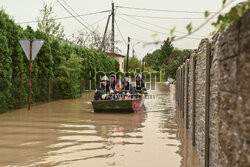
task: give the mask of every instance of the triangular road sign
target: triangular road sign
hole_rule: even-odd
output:
[[[32,60],[33,62],[38,53],[44,43],[44,40],[33,40],[32,43]]]
[[[29,61],[30,59],[30,40],[20,40],[19,42],[24,51],[26,56]]]
[[[30,61],[30,42],[32,42],[32,54],[31,61],[35,61],[34,60],[38,53],[44,43],[44,40],[21,40],[19,41],[21,45],[21,46],[23,49],[25,53],[25,54],[29,61]]]

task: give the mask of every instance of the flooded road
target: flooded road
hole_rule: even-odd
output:
[[[94,113],[90,101],[93,97],[93,93],[85,93],[81,99],[71,100],[62,100],[49,103],[32,106],[31,111],[24,109],[14,111],[0,115],[0,166],[30,167],[35,166],[60,166],[64,167],[68,166],[77,167],[81,166],[102,167],[150,167],[154,166],[161,167],[166,166],[173,167],[177,167],[181,166],[186,167],[199,167],[199,161],[189,139],[189,135],[184,128],[183,123],[175,109],[174,96],[173,98],[174,90],[173,86],[169,87],[164,84],[158,84],[156,90],[148,93],[155,95],[155,99],[149,99],[145,100],[145,111],[130,114]]]

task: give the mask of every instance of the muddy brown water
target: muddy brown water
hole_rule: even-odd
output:
[[[140,112],[129,114],[94,113],[90,102],[93,97],[93,93],[84,93],[81,99],[71,100],[61,100],[45,104],[33,105],[30,112],[26,109],[16,110],[8,113],[0,114],[0,166],[27,167],[40,166],[44,167],[51,166],[67,166],[78,167],[82,166],[95,167],[150,167],[154,166],[161,167],[177,167],[181,166],[186,167],[200,167],[198,158],[189,138],[189,135],[184,128],[183,122],[175,108],[174,97],[174,87],[163,84],[158,84],[155,90],[149,93],[155,95],[155,99],[147,99],[145,102],[145,110]]]

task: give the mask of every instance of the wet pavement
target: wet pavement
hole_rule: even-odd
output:
[[[185,129],[183,122],[175,108],[174,95],[174,87],[163,84],[157,84],[156,90],[148,92],[155,95],[155,99],[149,99],[145,100],[145,110],[140,112],[129,114],[101,113],[93,113],[91,102],[94,93],[84,93],[81,99],[69,100],[61,100],[45,104],[33,105],[30,112],[25,109],[17,110],[0,115],[0,166],[31,167],[36,166],[40,166],[44,167],[49,166],[68,166],[77,167],[81,166],[102,167],[150,167],[154,166],[161,167],[177,167],[181,166],[186,167],[199,167],[200,165],[195,150],[191,145],[190,136]]]

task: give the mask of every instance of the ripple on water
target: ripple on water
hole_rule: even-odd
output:
[[[93,93],[83,94],[82,99],[64,100],[59,100],[46,104],[34,105],[28,113],[26,109],[18,110],[0,115],[0,166],[33,167],[33,166],[44,167],[56,166],[63,167],[77,167],[81,166],[102,167],[118,166],[125,167],[150,167],[155,166],[159,167],[166,166],[174,166],[198,167],[197,158],[194,153],[192,161],[187,161],[184,156],[187,150],[193,150],[186,143],[188,138],[185,134],[183,123],[177,117],[172,94],[173,88],[169,88],[163,84],[158,84],[155,91],[149,91],[150,94],[154,94],[156,98],[145,100],[146,111],[130,114],[92,113],[91,101],[93,97]]]

